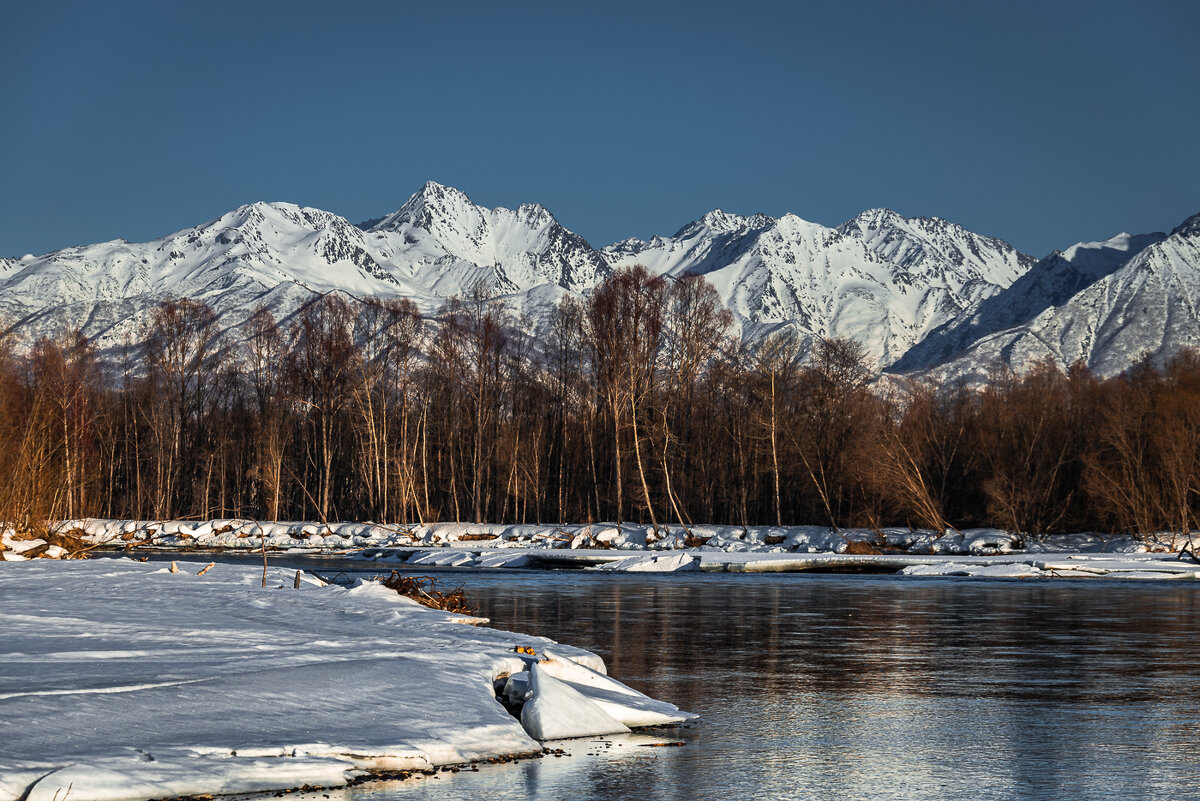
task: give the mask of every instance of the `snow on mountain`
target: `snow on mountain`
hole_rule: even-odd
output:
[[[805,340],[843,335],[861,342],[876,365],[896,371],[931,371],[946,378],[978,374],[997,359],[1018,368],[1047,355],[1064,365],[1081,358],[1104,375],[1120,372],[1145,351],[1164,358],[1182,345],[1200,344],[1200,325],[1195,312],[1200,282],[1200,216],[1191,218],[1170,234],[1121,235],[1102,242],[1082,243],[1036,262],[998,239],[977,235],[938,217],[907,218],[887,209],[869,209],[834,229],[796,217],[745,216],[714,210],[669,236],[625,240],[597,250],[535,203],[489,210],[455,189],[429,182],[393,213],[357,226],[336,214],[286,203],[252,203],[208,223],[141,244],[118,240],[0,261],[0,317],[28,341],[76,326],[106,350],[140,338],[150,311],[165,298],[187,296],[210,303],[224,326],[238,325],[261,303],[283,321],[317,294],[338,291],[353,297],[410,297],[431,314],[447,299],[484,281],[530,321],[533,334],[564,294],[583,295],[618,267],[639,263],[662,275],[702,274],[713,283],[748,337],[791,326]]]
[[[1079,243],[1063,251],[1056,251],[1038,262],[1003,292],[980,300],[964,313],[940,327],[915,346],[890,369],[899,372],[923,369],[939,364],[971,346],[975,341],[999,331],[1021,325],[1046,310],[1064,303],[1077,293],[1123,266],[1149,246],[1163,240],[1167,234],[1157,233],[1134,236],[1123,233],[1104,241]]]
[[[255,203],[238,208],[208,223],[146,243],[115,241],[0,262],[0,315],[29,340],[76,326],[106,349],[139,339],[150,310],[165,298],[185,296],[205,301],[215,309],[222,325],[238,325],[261,303],[283,320],[317,294],[338,290],[355,297],[411,297],[430,314],[450,295],[466,293],[476,281],[485,281],[502,293],[525,293],[512,305],[540,314],[557,301],[554,285],[580,290],[597,282],[608,269],[601,256],[580,237],[559,225],[545,208],[529,204],[516,210],[477,208],[463,193],[430,182],[398,210],[365,230],[332,213],[285,203]]]
[[[862,213],[834,230],[789,214],[777,220],[760,214],[749,218],[714,210],[670,237],[656,237],[649,241],[627,240],[604,249],[613,267],[642,262],[652,271],[666,275],[703,274],[717,287],[724,301],[748,330],[765,330],[771,323],[792,325],[804,338],[849,337],[861,342],[877,365],[891,364],[930,331],[949,320],[977,300],[999,292],[1024,271],[1033,260],[998,240],[974,234],[938,218],[907,218],[884,208]]]
[[[1186,220],[1169,235],[1118,236],[1103,242],[1083,243],[1043,260],[1008,290],[983,303],[961,322],[937,333],[895,367],[905,369],[923,367],[934,376],[981,380],[992,366],[1002,364],[1019,371],[1047,357],[1064,369],[1079,360],[1103,378],[1119,374],[1145,356],[1160,364],[1183,348],[1200,346],[1200,214]]]
[[[701,219],[684,226],[671,237],[655,236],[648,242],[637,239],[629,239],[606,247],[603,252],[609,264],[619,266],[640,263],[656,274],[678,276],[686,273],[707,274],[727,266],[740,258],[759,233],[776,223],[776,219],[760,214],[748,217],[727,213],[718,209],[705,214]]]
[[[906,218],[888,209],[874,209],[862,212],[836,229],[845,236],[858,236],[872,250],[895,266],[892,273],[896,280],[914,285],[936,279],[972,292],[989,290],[972,285],[1008,286],[1028,269],[1034,260],[1001,240],[972,233],[958,225],[936,217]]]
[[[476,205],[460,190],[429,182],[396,212],[378,220],[363,224],[383,258],[390,264],[401,266],[409,277],[437,275],[427,286],[435,293],[444,296],[459,293],[479,279],[487,280],[501,293],[519,292],[543,284],[555,284],[571,291],[581,291],[598,283],[609,270],[604,258],[581,237],[561,226],[549,211],[539,204],[525,204],[514,210],[503,208],[487,209]]]
[[[411,297],[430,314],[449,296],[466,293],[479,281],[491,286],[537,325],[565,293],[584,294],[618,266],[640,262],[658,274],[706,274],[750,334],[790,324],[807,337],[850,336],[864,343],[876,363],[889,365],[921,337],[978,298],[992,294],[1015,279],[1025,258],[1008,246],[937,219],[910,220],[885,210],[867,212],[835,230],[789,215],[776,219],[762,214],[746,217],[715,210],[668,237],[621,242],[599,251],[562,225],[541,205],[489,209],[477,205],[459,190],[429,182],[393,213],[357,226],[330,212],[283,203],[256,203],[238,208],[208,223],[146,243],[108,242],[0,263],[0,313],[30,338],[77,326],[106,349],[138,338],[150,309],[167,297],[186,296],[209,302],[224,325],[237,325],[262,303],[283,320],[316,294],[337,290],[352,296]]]
[[[149,309],[167,297],[187,296],[210,303],[228,323],[237,323],[260,302],[271,302],[287,314],[316,293],[339,289],[358,295],[394,293],[402,289],[364,248],[363,233],[346,221],[326,212],[285,203],[256,203],[237,208],[214,221],[146,243],[131,243],[121,240],[62,250],[39,257],[24,257],[0,279],[0,314],[30,337],[57,334],[68,326],[77,327],[105,347],[117,346],[127,339],[137,339]]]

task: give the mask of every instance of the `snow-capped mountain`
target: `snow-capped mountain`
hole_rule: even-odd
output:
[[[618,267],[638,263],[669,277],[700,273],[713,283],[748,337],[788,326],[804,338],[846,336],[861,342],[878,367],[948,376],[979,375],[995,359],[1019,367],[1047,354],[1065,365],[1081,358],[1105,375],[1121,371],[1145,351],[1166,356],[1182,345],[1200,344],[1196,306],[1200,283],[1199,217],[1190,219],[1169,235],[1118,236],[1104,242],[1082,243],[1036,263],[1003,242],[935,217],[906,218],[887,209],[871,209],[832,229],[797,217],[741,216],[716,209],[668,236],[625,240],[597,250],[535,203],[513,209],[480,207],[456,189],[429,182],[393,213],[358,225],[329,212],[283,203],[255,203],[238,208],[208,223],[141,244],[119,240],[0,261],[0,316],[27,341],[76,326],[106,350],[140,338],[148,314],[165,298],[188,296],[211,304],[223,326],[236,326],[261,304],[284,320],[317,294],[338,291],[353,297],[410,297],[428,314],[482,281],[500,293],[512,308],[530,317],[533,333],[563,295],[583,295]]]
[[[477,206],[461,191],[429,182],[395,212],[357,226],[329,212],[282,203],[257,203],[239,208],[211,222],[146,243],[108,242],[0,263],[0,312],[30,338],[76,326],[106,348],[137,339],[150,309],[167,297],[186,296],[209,302],[224,325],[236,325],[263,303],[282,320],[319,292],[340,291],[355,297],[411,297],[429,314],[446,299],[484,281],[537,323],[564,293],[585,293],[616,267],[637,262],[664,274],[702,273],[712,280],[743,326],[751,331],[791,324],[804,336],[851,336],[864,343],[877,364],[890,364],[924,335],[979,298],[996,293],[1019,275],[1028,259],[1009,246],[938,219],[907,219],[886,210],[869,211],[834,230],[790,215],[744,217],[715,210],[669,237],[626,241],[598,250],[559,224],[545,207],[526,203],[515,210]]]
[[[66,249],[39,257],[24,257],[5,268],[0,284],[0,313],[28,337],[57,334],[66,327],[77,327],[107,348],[138,339],[148,311],[165,298],[185,296],[209,302],[227,324],[239,322],[261,302],[286,315],[317,293],[340,289],[355,295],[400,293],[405,289],[366,249],[364,232],[329,212],[282,203],[257,203],[237,208],[214,221],[146,243],[130,243],[122,240]]]
[[[577,235],[563,228],[543,206],[525,205],[516,210],[480,208],[459,191],[430,182],[392,214],[361,227],[329,212],[282,203],[257,203],[241,207],[209,223],[145,243],[115,241],[61,250],[42,256],[0,261],[0,315],[29,340],[76,326],[106,349],[137,340],[150,310],[165,298],[185,296],[205,301],[214,308],[222,325],[236,326],[263,303],[283,320],[317,294],[338,290],[354,297],[410,297],[432,314],[448,296],[466,293],[475,282],[483,280],[500,292],[513,295],[513,306],[538,310],[552,305],[563,290],[581,290],[598,282],[609,269],[599,253]]]
[[[1157,233],[1134,236],[1123,233],[1104,241],[1079,243],[1063,251],[1056,251],[1038,262],[1004,291],[977,302],[968,310],[931,333],[892,366],[893,371],[919,370],[932,367],[952,357],[988,335],[1021,325],[1046,310],[1063,304],[1077,293],[1123,266],[1147,247],[1164,239],[1167,234]]]
[[[604,258],[581,237],[561,226],[549,211],[539,204],[524,204],[514,211],[505,208],[487,209],[476,205],[461,191],[430,182],[394,213],[362,224],[383,261],[441,297],[456,294],[482,278],[503,294],[514,293],[544,284],[554,284],[570,291],[580,292],[598,283],[609,270]]]
[[[1190,218],[1167,235],[1160,233],[1133,236],[1124,233],[1103,242],[1082,243],[1044,259],[1004,292],[979,303],[969,314],[937,331],[893,367],[897,370],[924,370],[936,376],[982,380],[990,368],[1001,364],[1019,371],[1047,357],[1064,369],[1080,360],[1101,377],[1116,376],[1144,357],[1160,364],[1185,347],[1200,347],[1200,214]]]
[[[689,273],[706,275],[736,316],[753,329],[788,323],[805,337],[849,337],[861,342],[877,365],[891,364],[930,331],[948,321],[977,300],[993,295],[1012,283],[1034,261],[1002,241],[974,234],[939,218],[907,218],[884,208],[862,213],[837,228],[829,228],[789,214],[777,219],[762,215],[747,218],[715,210],[670,237],[656,237],[648,242],[627,240],[605,248],[605,255],[613,266],[642,263],[655,272],[676,276]]]

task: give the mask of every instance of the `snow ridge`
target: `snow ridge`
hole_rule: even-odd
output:
[[[832,229],[789,214],[777,219],[762,215],[746,218],[717,210],[680,229],[672,238],[656,237],[648,242],[627,240],[604,250],[613,267],[641,262],[654,272],[668,275],[703,274],[712,282],[745,329],[764,331],[787,324],[809,343],[819,337],[850,337],[860,342],[877,365],[890,365],[932,329],[950,320],[975,300],[990,296],[1010,285],[1033,261],[1002,241],[974,234],[938,218],[907,218],[887,209],[875,209]]]
[[[943,342],[930,338],[927,354],[914,349],[911,363],[935,365],[927,370],[936,375],[981,379],[990,366],[1002,365],[1019,371],[1047,358],[1064,369],[1079,361],[1103,378],[1120,374],[1144,358],[1160,366],[1182,349],[1200,346],[1200,215],[1187,220],[1169,235],[1151,234],[1136,237],[1123,234],[1100,243],[1082,243],[1042,261],[1009,290],[993,299],[994,309],[982,307],[955,329],[940,332]],[[909,366],[906,358],[897,368]],[[1041,292],[1045,300],[1035,302]]]
[[[1097,281],[1121,268],[1148,247],[1163,240],[1166,234],[1157,233],[1134,236],[1123,233],[1104,241],[1079,243],[1063,251],[1056,251],[1036,263],[1004,292],[980,300],[958,317],[941,326],[909,351],[891,369],[898,371],[916,370],[933,367],[967,349],[974,343],[992,334],[1022,325],[1043,312],[1063,304]]]
[[[411,274],[431,267],[441,274],[433,286],[438,294],[447,295],[459,293],[473,281],[487,279],[501,292],[517,292],[542,284],[555,284],[570,291],[581,291],[599,282],[609,270],[603,258],[583,238],[561,226],[549,211],[539,204],[522,204],[516,211],[503,208],[488,209],[475,205],[463,192],[430,181],[395,212],[369,225],[366,230],[375,236],[388,260],[406,265]]]
[[[875,367],[898,372],[935,372],[942,377],[978,377],[994,362],[1018,368],[1046,355],[1065,365],[1079,358],[1108,375],[1125,369],[1145,351],[1162,360],[1184,345],[1200,342],[1196,303],[1200,214],[1185,220],[1169,234],[1118,235],[1105,241],[1081,243],[1036,262],[1005,243],[937,217],[906,217],[886,208],[869,209],[833,229],[790,214],[741,216],[716,208],[670,235],[627,239],[598,249],[559,223],[547,208],[531,202],[514,209],[477,206],[464,192],[430,181],[392,213],[357,225],[331,212],[281,202],[245,204],[207,223],[140,244],[118,240],[0,261],[0,317],[27,342],[77,326],[108,353],[140,338],[151,310],[165,298],[187,296],[210,303],[223,326],[239,326],[260,303],[284,321],[316,295],[338,290],[353,298],[409,296],[427,314],[481,282],[495,288],[515,310],[527,315],[535,335],[563,295],[583,296],[617,268],[637,263],[671,278],[700,273],[713,283],[743,334],[754,338],[787,327],[807,345],[822,337],[849,337],[861,343]]]

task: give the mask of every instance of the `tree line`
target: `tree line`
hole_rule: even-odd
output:
[[[542,523],[636,521],[676,530],[700,523],[944,528],[989,525],[1036,535],[1062,531],[1147,532],[1191,530],[1200,505],[1200,357],[1186,351],[1161,370],[1144,362],[1120,377],[1100,381],[1079,364],[1064,373],[1048,362],[1019,375],[997,369],[982,387],[900,379],[881,389],[860,347],[847,339],[818,340],[811,348],[790,332],[752,340],[732,335],[732,318],[703,276],[664,279],[638,266],[617,271],[585,299],[564,298],[541,337],[481,286],[425,318],[410,300],[355,300],[336,293],[315,298],[283,325],[262,307],[237,330],[222,331],[211,308],[189,298],[164,301],[120,357],[101,359],[92,343],[75,331],[19,349],[11,336],[0,344],[0,518],[17,528],[36,529],[48,520],[84,516],[148,519],[232,517],[426,523],[437,521]]]

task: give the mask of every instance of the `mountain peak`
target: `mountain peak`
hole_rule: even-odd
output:
[[[267,219],[276,218],[280,216],[293,216],[298,209],[296,205],[280,202],[256,201],[240,205],[205,225],[200,227],[204,229],[222,229],[255,227]]]
[[[958,224],[937,216],[929,216],[907,217],[889,208],[879,207],[865,210],[837,227],[838,232],[844,235],[871,235],[891,229],[904,229],[911,232],[922,230],[927,234],[933,232],[963,234],[972,234]]]
[[[428,229],[436,218],[460,216],[464,213],[475,212],[477,208],[467,195],[460,190],[429,180],[396,211],[390,214],[361,223],[359,227],[369,231],[394,231],[405,225],[410,225]]]
[[[465,193],[458,189],[448,185],[444,185],[432,180],[427,180],[422,187],[416,194],[426,198],[454,198],[469,199]]]
[[[1186,219],[1178,226],[1172,230],[1171,235],[1188,236],[1195,236],[1200,235],[1200,214],[1196,214]]]
[[[878,207],[865,210],[843,224],[839,229],[855,225],[861,229],[872,230],[905,222],[905,218],[897,212],[885,207]]]
[[[737,228],[744,222],[745,218],[739,215],[728,213],[721,209],[717,208],[703,215],[700,221],[712,228],[718,230],[731,230]]]
[[[475,205],[464,192],[453,187],[440,184],[429,179],[420,190],[409,198],[404,207],[414,206],[418,204],[423,206],[436,205],[443,207],[454,206]]]
[[[761,213],[749,217],[727,212],[718,208],[704,214],[701,218],[686,225],[674,234],[672,238],[685,238],[705,232],[720,234],[751,230],[765,227],[775,221],[773,218]]]
[[[1103,241],[1077,243],[1058,254],[1060,262],[1069,263],[1071,269],[1093,276],[1093,280],[1114,271],[1147,247],[1165,239],[1165,234],[1159,233],[1132,235],[1123,232]]]
[[[539,203],[522,203],[517,210],[517,215],[522,219],[528,221],[535,221],[541,224],[546,224],[557,223],[555,216],[544,206]]]
[[[293,226],[315,230],[325,228],[342,228],[350,224],[336,214],[319,209],[281,201],[258,201],[242,205],[200,228],[207,229],[258,229],[264,226],[272,228],[285,228]]]

